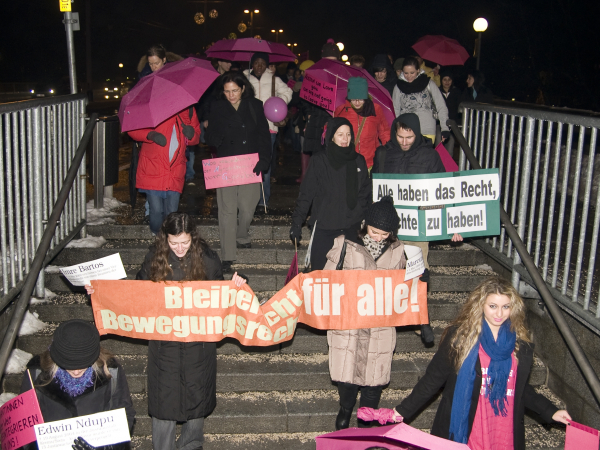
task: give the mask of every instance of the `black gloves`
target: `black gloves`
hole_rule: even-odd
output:
[[[428,269],[426,268],[423,273],[420,277],[420,281],[427,283],[429,283],[430,278],[430,274]]]
[[[302,237],[302,230],[301,226],[293,225],[290,229],[290,238],[292,241],[296,241],[299,243]]]
[[[442,131],[441,134],[442,139],[446,140],[450,138],[451,134],[450,135],[450,131]]]
[[[162,147],[165,147],[167,143],[167,139],[164,135],[160,133],[155,131],[148,132],[147,139],[153,142]]]
[[[72,446],[73,450],[96,450],[97,448],[92,446],[88,443],[81,437],[77,437],[79,438],[75,439],[74,443]]]
[[[266,162],[262,160],[259,160],[255,166],[253,170],[253,171],[256,175],[260,175],[262,171],[263,174],[267,172],[269,168],[269,163]]]
[[[182,124],[182,131],[184,135],[186,138],[191,140],[194,136],[195,132],[194,128],[191,126]]]

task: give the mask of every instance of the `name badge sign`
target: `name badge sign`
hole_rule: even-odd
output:
[[[373,201],[377,201],[387,195],[392,196],[400,221],[398,238],[409,241],[424,241],[445,240],[451,238],[454,233],[459,233],[465,237],[498,235],[500,231],[500,185],[498,169],[483,169],[448,173],[410,175],[390,174],[373,174]]]
[[[124,408],[119,409],[57,421],[49,422],[34,427],[39,450],[64,450],[71,449],[75,439],[81,437],[94,447],[98,447],[131,441],[126,414]]]

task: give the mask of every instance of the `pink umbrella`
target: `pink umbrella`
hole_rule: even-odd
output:
[[[375,80],[365,69],[347,65],[337,61],[326,59],[322,59],[306,70],[300,97],[312,103],[325,108],[331,115],[339,105],[344,104],[347,93],[347,85],[349,77],[361,77],[366,79],[368,84],[368,92],[372,99],[382,107],[387,121],[391,125],[395,117],[392,99],[387,89]]]
[[[183,60],[167,64],[164,68],[145,77],[122,98],[118,114],[123,132],[143,128],[153,128],[170,117],[198,101],[202,95],[219,75],[208,61],[195,58],[188,58]]]
[[[259,52],[263,52],[269,54],[269,62],[275,62],[294,61],[297,57],[290,51],[286,45],[255,38],[242,38],[231,40],[221,40],[217,42],[206,51],[207,57],[226,59],[232,61],[249,61],[254,53]]]
[[[464,65],[465,61],[469,58],[469,54],[461,44],[457,40],[446,37],[442,35],[426,35],[418,40],[412,47],[422,58],[443,65]]]

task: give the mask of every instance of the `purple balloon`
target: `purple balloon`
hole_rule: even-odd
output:
[[[288,110],[287,105],[284,100],[278,97],[270,97],[265,101],[264,106],[264,111],[266,118],[272,122],[279,122],[285,119],[287,115]]]

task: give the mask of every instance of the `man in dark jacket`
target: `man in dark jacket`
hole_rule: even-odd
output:
[[[387,89],[391,97],[393,94],[393,90],[398,80],[396,73],[387,55],[383,54],[376,55],[371,66],[370,72],[381,85]]]

